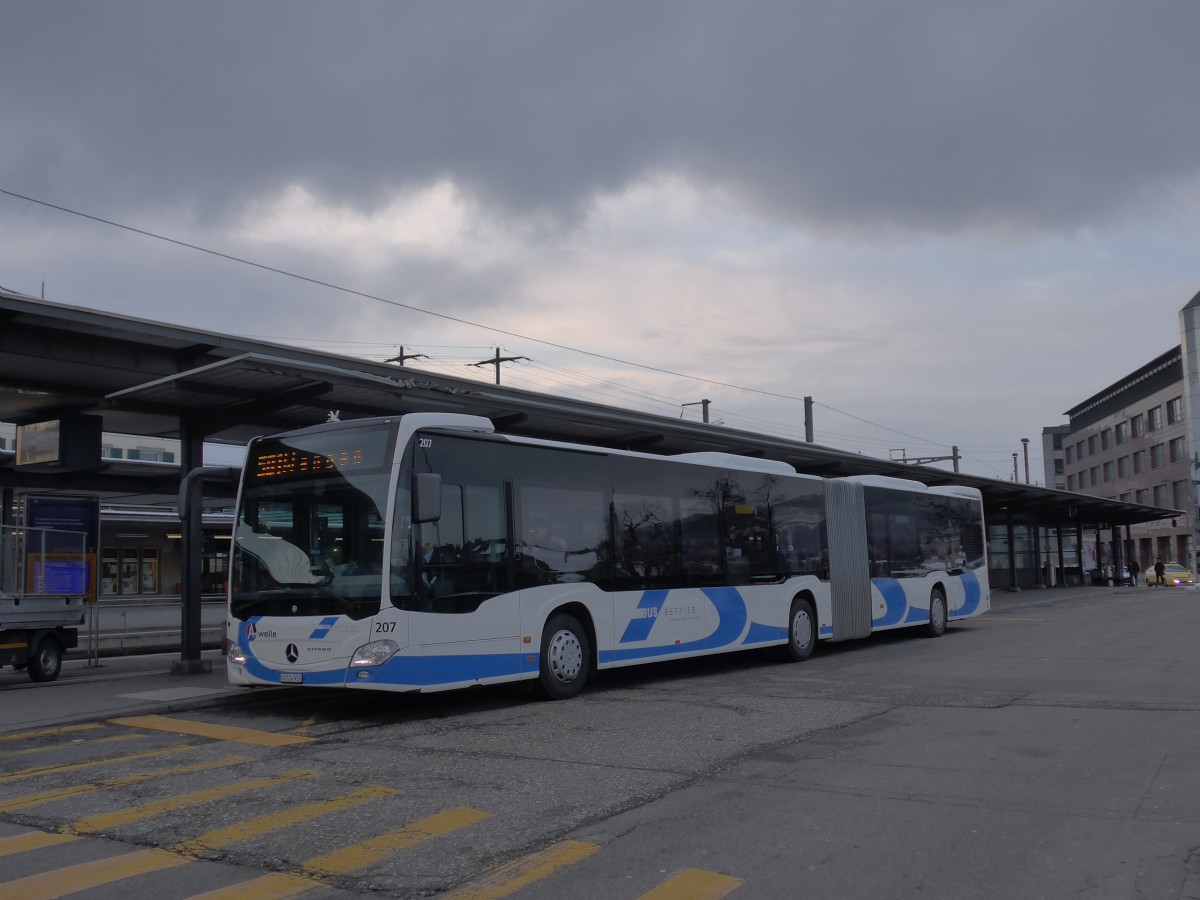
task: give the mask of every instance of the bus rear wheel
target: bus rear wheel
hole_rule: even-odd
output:
[[[561,700],[573,697],[582,691],[591,673],[592,661],[590,642],[586,631],[574,617],[565,613],[557,613],[549,619],[543,631],[539,669],[539,685],[541,693],[548,699]]]
[[[935,588],[931,594],[930,601],[930,619],[925,631],[927,637],[939,637],[944,634],[947,626],[948,614],[946,596],[940,588]]]
[[[817,639],[817,622],[815,610],[810,600],[803,597],[797,597],[792,602],[789,617],[789,628],[787,650],[787,655],[790,660],[798,662],[806,660],[812,656]]]

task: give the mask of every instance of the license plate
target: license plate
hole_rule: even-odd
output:
[[[285,672],[280,674],[280,683],[285,684],[303,684],[303,673],[295,673]]]

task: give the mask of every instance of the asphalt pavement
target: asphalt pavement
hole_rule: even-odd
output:
[[[230,685],[227,678],[225,659],[219,651],[205,651],[201,658],[212,666],[208,671],[175,672],[201,667],[182,665],[180,654],[131,655],[101,658],[91,663],[83,659],[65,659],[57,681],[34,683],[26,672],[0,668],[0,734],[16,733],[118,716],[171,713],[208,706],[256,700],[281,688],[249,688]]]
[[[183,664],[179,653],[104,657],[97,660],[65,659],[58,680],[34,684],[26,672],[0,668],[0,735],[120,716],[171,713],[211,706],[256,701],[285,688],[233,686],[228,682],[225,659],[218,649],[202,653],[208,671],[196,671],[202,666]],[[1014,592],[997,591],[992,593],[992,609],[1059,601],[1064,598],[1083,599],[1093,594],[1153,590],[1142,584],[1137,587],[1065,587]]]

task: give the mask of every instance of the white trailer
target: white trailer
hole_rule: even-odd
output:
[[[16,526],[4,526],[0,531],[0,665],[26,669],[35,682],[53,681],[58,676],[65,651],[78,646],[78,627],[85,622],[85,601],[88,567],[83,534],[42,529],[27,529]]]
[[[78,627],[84,623],[84,599],[82,595],[40,596],[22,596],[15,594],[0,594],[0,666],[13,666],[19,669],[26,669],[33,681],[52,681],[58,676],[65,651],[78,646]]]

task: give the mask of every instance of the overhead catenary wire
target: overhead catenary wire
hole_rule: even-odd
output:
[[[255,261],[63,206],[0,187],[0,194],[131,233],[323,288],[437,318],[604,361],[723,388],[796,402],[804,402],[805,398],[759,388],[748,387],[702,376],[687,374],[519,333],[414,305]],[[918,437],[894,428],[860,417],[824,403],[813,401],[824,409],[900,436],[942,448],[950,445]],[[371,342],[358,345],[387,346]],[[330,339],[327,343],[342,343]],[[350,346],[357,343],[346,341]]]

